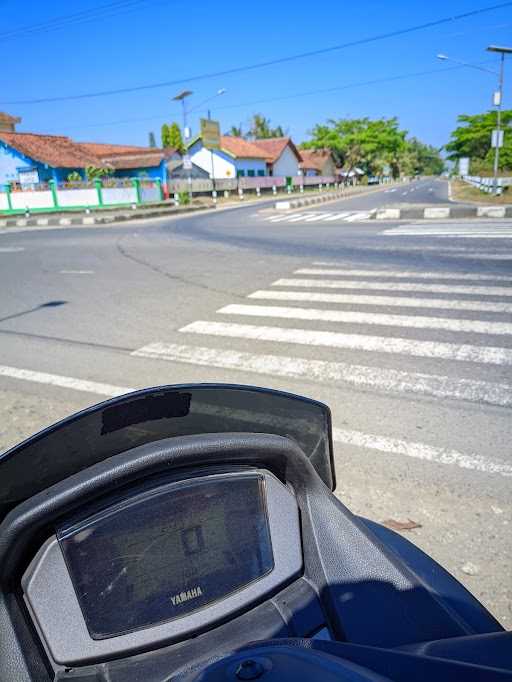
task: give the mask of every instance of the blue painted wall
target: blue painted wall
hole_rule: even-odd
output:
[[[19,181],[18,170],[26,170],[37,169],[39,174],[39,182],[46,182],[52,179],[59,183],[66,181],[69,175],[73,172],[78,172],[84,181],[86,177],[85,169],[75,168],[53,168],[25,156],[13,148],[1,141],[0,142],[0,185]],[[121,170],[115,171],[114,177],[124,178],[143,177],[150,179],[159,179],[164,183],[166,180],[166,163],[164,159],[159,166],[146,168]]]

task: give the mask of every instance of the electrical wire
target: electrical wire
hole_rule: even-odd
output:
[[[313,57],[345,49],[364,45],[413,33],[482,14],[487,12],[512,6],[512,0],[484,8],[480,8],[463,13],[413,26],[384,33],[328,47],[247,65],[158,83],[145,84],[136,86],[71,95],[41,98],[25,100],[3,101],[2,105],[7,106],[52,103],[66,101],[73,101],[98,97],[102,97],[144,91],[219,77],[239,73]]]
[[[458,66],[443,67],[435,69],[413,72],[364,81],[326,88],[311,90],[293,94],[259,99],[241,103],[212,107],[215,111],[249,107],[257,105],[323,94],[390,82],[431,75],[437,75],[465,68],[466,65],[456,65]],[[145,117],[139,117],[94,124],[89,124],[82,126],[74,126],[66,127],[66,130],[79,130],[120,125],[124,124],[156,120],[160,120],[168,116],[168,113],[164,113]],[[480,62],[476,62],[468,65],[484,64],[494,60],[485,60]],[[200,106],[206,102],[202,102],[197,108],[195,107],[189,112],[190,114],[193,110],[196,114]]]
[[[49,20],[16,28],[6,31],[0,32],[0,43],[10,40],[39,33],[43,33],[77,24],[78,24],[119,15],[124,12],[135,8],[139,5],[146,3],[151,0],[117,0],[110,3],[78,12],[53,18]]]

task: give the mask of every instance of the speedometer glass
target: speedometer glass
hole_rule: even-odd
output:
[[[57,534],[90,635],[94,639],[106,638],[176,619],[221,599],[269,573],[274,565],[265,499],[264,477],[252,474],[216,479],[206,478],[177,483],[169,483],[141,493],[87,518],[58,529]]]

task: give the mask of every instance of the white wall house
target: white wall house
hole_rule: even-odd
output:
[[[267,175],[267,158],[265,152],[252,143],[241,138],[228,136],[221,136],[221,150],[211,150],[204,147],[201,137],[196,138],[189,147],[189,153],[192,163],[207,172],[209,176],[217,179],[263,176]]]
[[[282,137],[280,138],[258,139],[252,142],[267,155],[267,168],[268,174],[277,177],[291,177],[303,174],[300,167],[302,158],[290,137]]]

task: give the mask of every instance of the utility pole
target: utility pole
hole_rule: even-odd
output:
[[[498,90],[495,97],[495,103],[497,107],[497,114],[496,133],[493,137],[495,152],[494,156],[493,175],[493,191],[495,196],[498,195],[498,188],[499,157],[502,133],[501,128],[501,117],[503,93],[504,69],[505,54],[512,54],[512,48],[502,47],[491,45],[486,49],[491,52],[496,52],[500,54],[500,66]]]
[[[187,170],[188,174],[187,181],[188,179],[189,196],[192,200],[192,194],[191,187],[192,183],[190,158],[188,152],[189,129],[187,125],[187,111],[185,99],[194,93],[191,92],[193,91],[185,90],[172,98],[175,101],[181,101],[183,122],[183,134],[185,150],[183,161],[183,167]]]

